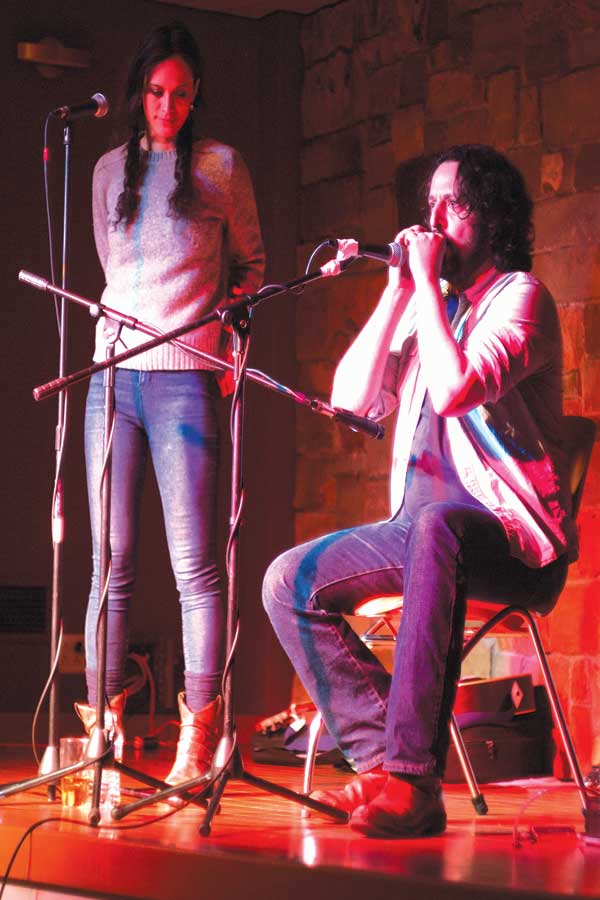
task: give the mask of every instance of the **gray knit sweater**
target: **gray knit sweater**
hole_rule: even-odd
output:
[[[234,149],[211,140],[195,143],[191,167],[198,194],[194,212],[189,219],[174,218],[169,212],[168,198],[174,187],[175,151],[149,153],[137,216],[131,225],[114,225],[116,204],[122,190],[126,149],[124,145],[103,155],[96,164],[93,181],[93,216],[96,247],[107,280],[101,303],[165,331],[193,321],[226,300],[229,282],[238,283],[244,292],[253,293],[260,287],[264,270],[264,253],[251,181],[244,162]],[[168,344],[163,345],[126,361],[123,365],[130,368],[149,370],[172,370],[210,368],[206,363]],[[224,340],[220,323],[216,322],[181,337],[185,342],[216,356],[223,355]],[[116,353],[149,340],[143,333],[123,328]],[[100,319],[97,328],[94,361],[105,359],[104,327],[111,327],[109,320]]]

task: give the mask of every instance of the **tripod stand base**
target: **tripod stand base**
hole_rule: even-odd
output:
[[[115,762],[114,766],[119,772],[158,790],[166,789],[170,787],[166,782],[143,773],[129,767],[121,762]],[[186,804],[191,803],[206,808],[207,803],[202,794],[198,795],[194,795],[184,792],[179,795]],[[122,788],[121,793],[125,796],[128,792],[134,795],[141,796],[141,790]],[[146,793],[144,797],[152,796]]]
[[[63,775],[71,775],[96,765],[95,760],[84,760],[77,764],[51,770],[50,772],[20,781],[0,784],[0,799],[42,786],[48,785],[49,800],[57,800],[59,795],[58,784]],[[112,768],[134,780],[158,791],[169,790],[173,791],[172,787],[161,780],[124,764],[111,758],[110,766],[104,763],[101,768]],[[179,790],[179,795],[186,803],[191,802],[206,809],[207,803],[202,798],[202,794],[191,795]],[[100,806],[97,802],[96,807],[92,804],[89,824],[98,825],[101,821]],[[140,789],[125,788],[121,789],[123,795],[129,794],[140,795]],[[148,803],[148,793],[144,792],[145,799],[138,802],[144,806]],[[50,796],[50,789],[53,789],[54,795]],[[154,790],[149,795],[154,798]],[[113,814],[112,818],[119,818]]]
[[[206,806],[206,798],[210,795],[207,810],[198,831],[203,836],[210,834],[212,819],[220,806],[220,801],[229,779],[239,780],[259,789],[287,799],[346,824],[348,820],[347,813],[315,800],[306,794],[300,793],[246,772],[235,739],[235,731],[233,738],[222,737],[214,759],[221,761],[225,756],[225,761],[221,768],[214,762],[212,771],[192,780],[176,785],[166,787],[166,789],[128,804],[122,804],[112,809],[112,820],[120,821],[131,813],[176,795],[186,800],[190,799],[194,802]],[[147,778],[148,783],[164,789],[165,783]],[[130,771],[119,763],[114,764],[122,771]]]
[[[199,828],[199,834],[206,837],[210,834],[212,819],[219,807],[221,798],[230,779],[238,780],[264,791],[281,797],[328,816],[346,825],[350,817],[347,813],[328,805],[315,800],[306,794],[296,792],[283,786],[251,774],[244,769],[240,753],[237,747],[232,752],[230,762],[215,779],[212,796],[203,820]]]

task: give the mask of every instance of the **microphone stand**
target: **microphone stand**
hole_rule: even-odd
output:
[[[115,372],[113,366],[108,366],[104,373],[104,383],[103,464],[100,493],[100,537],[99,608],[96,629],[96,649],[97,665],[96,688],[96,715],[86,750],[86,759],[93,767],[93,776],[91,806],[88,820],[94,825],[98,825],[101,817],[100,807],[102,774],[108,754],[113,764],[112,748],[105,726],[106,666],[107,632],[107,608],[111,561],[110,535],[112,471],[112,439],[115,411]],[[108,363],[115,357],[114,347],[121,330],[120,324],[106,344],[105,358]]]
[[[224,702],[224,726],[211,771],[190,781],[171,786],[126,805],[121,804],[111,810],[113,819],[120,820],[131,812],[174,795],[200,802],[212,786],[216,785],[199,831],[203,836],[210,833],[211,823],[228,780],[235,778],[330,816],[344,823],[349,819],[346,813],[282,786],[245,772],[237,743],[233,707],[233,661],[237,636],[238,551],[242,493],[242,433],[244,390],[246,377],[287,395],[316,412],[336,419],[354,430],[361,430],[377,438],[383,437],[383,427],[369,420],[296,393],[259,372],[246,371],[242,363],[246,355],[252,308],[266,297],[293,290],[324,275],[318,271],[285,284],[266,287],[260,292],[218,309],[189,324],[160,335],[156,328],[68,291],[59,289],[44,279],[25,271],[19,272],[19,279],[43,291],[56,292],[67,299],[87,307],[93,316],[105,315],[122,325],[150,334],[158,334],[155,338],[116,356],[112,354],[102,362],[34,389],[34,399],[40,400],[88,378],[97,371],[115,367],[118,363],[169,341],[209,361],[218,368],[232,371],[235,385],[233,399],[231,515],[228,548],[228,586],[225,671],[223,688]],[[234,365],[188,346],[176,338],[217,319],[234,327]],[[94,797],[90,822],[97,825],[99,819],[98,801],[100,788],[99,775],[109,750],[104,739],[103,718],[97,717],[96,729],[103,733],[98,737],[92,732],[88,754],[90,758],[80,764],[53,772],[48,778],[56,779],[93,763],[95,768]],[[106,630],[101,621],[98,631],[98,697],[103,699],[105,691],[99,680],[105,676],[99,654],[105,659]],[[0,798],[32,786],[44,783],[39,778],[0,788]],[[139,777],[137,773],[117,761],[111,761],[117,770]],[[164,783],[148,778],[147,783],[162,787]],[[205,790],[190,797],[189,791],[199,787]],[[105,412],[105,446],[107,439],[108,420]]]
[[[50,639],[50,667],[51,675],[48,705],[48,741],[38,769],[40,775],[51,773],[59,768],[59,736],[58,719],[59,697],[59,669],[55,662],[60,651],[62,596],[62,573],[64,526],[64,504],[62,474],[63,464],[63,452],[66,441],[67,417],[67,394],[63,392],[58,395],[57,421],[55,432],[55,474],[52,504],[52,541],[53,549]],[[72,135],[71,122],[65,121],[63,135],[64,157],[62,260],[61,283],[63,290],[67,285],[69,222],[70,170]],[[60,304],[59,321],[59,377],[63,377],[66,371],[68,331],[67,303],[63,297]],[[56,796],[56,783],[49,782],[47,799],[54,800]]]
[[[94,318],[103,315],[128,328],[139,331],[155,338],[139,346],[118,354],[111,362],[99,362],[62,378],[55,379],[33,389],[33,396],[36,401],[42,400],[91,377],[95,373],[122,362],[166,342],[170,342],[184,351],[209,363],[214,369],[234,372],[234,365],[177,339],[183,335],[216,320],[227,322],[227,316],[248,305],[256,305],[264,299],[286,292],[291,292],[309,282],[324,277],[320,270],[280,285],[267,286],[258,293],[207,314],[191,323],[166,332],[107,306],[93,302],[79,294],[58,288],[46,279],[22,269],[17,276],[19,280],[41,291],[54,292],[79,305],[86,307]],[[301,392],[295,391],[257,370],[248,369],[245,373],[247,378],[271,390],[285,395],[314,412],[321,414],[340,422],[355,431],[364,433],[377,439],[383,439],[385,427],[370,419],[360,416],[340,407],[333,407],[321,400],[309,397]],[[346,259],[340,268],[344,271],[350,261]]]
[[[91,731],[84,760],[60,769],[58,754],[53,760],[53,767],[33,778],[0,786],[0,799],[47,783],[49,800],[56,800],[56,786],[59,779],[90,767],[94,768],[89,819],[91,825],[99,825],[101,818],[101,803],[102,771],[109,765],[121,772],[153,788],[159,789],[167,787],[165,782],[131,768],[114,758],[113,747],[105,725],[107,616],[107,600],[111,565],[110,534],[111,481],[112,471],[112,435],[115,412],[114,385],[114,345],[123,326],[119,320],[112,342],[107,345],[104,367],[104,401],[103,468],[101,480],[100,567],[99,579],[100,601],[96,635],[97,655],[97,680],[96,719]],[[54,389],[46,391],[46,397],[58,392],[60,398],[64,398],[66,389],[63,385],[70,380],[66,377],[53,380]],[[91,314],[97,316],[102,312],[108,317],[108,308],[79,298],[89,307]],[[70,292],[46,282],[48,291],[60,295],[64,301],[73,298]],[[189,795],[181,790],[182,799],[206,808],[206,803],[201,797]],[[125,318],[118,312],[117,320]]]

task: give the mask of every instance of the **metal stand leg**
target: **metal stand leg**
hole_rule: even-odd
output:
[[[308,744],[307,753],[304,770],[303,791],[306,795],[311,793],[318,743],[322,734],[324,725],[321,714],[318,710],[309,727]]]
[[[456,750],[463,773],[471,795],[471,801],[477,813],[484,816],[488,811],[488,807],[484,797],[480,790],[465,746],[462,737],[459,727],[453,712],[450,722],[450,734]]]

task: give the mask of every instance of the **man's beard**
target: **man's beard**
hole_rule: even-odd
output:
[[[462,257],[453,242],[446,238],[446,247],[441,269],[441,277],[457,288],[462,290],[470,286],[476,274],[490,256],[489,245],[480,231],[476,243],[466,255]]]
[[[461,272],[462,266],[455,247],[446,239],[446,246],[441,268],[441,277],[453,285],[459,280]]]

